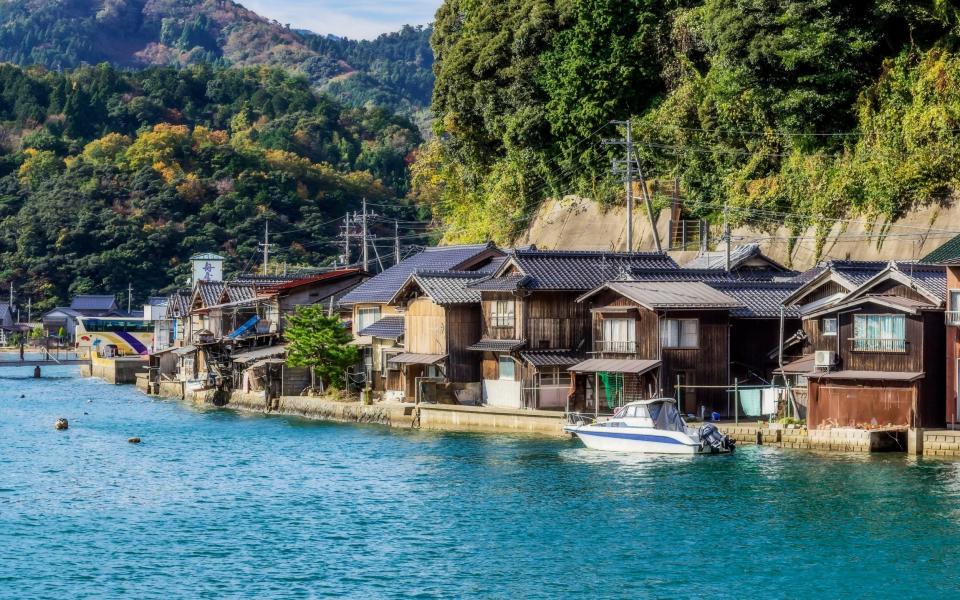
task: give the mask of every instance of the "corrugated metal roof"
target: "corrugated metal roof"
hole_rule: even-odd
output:
[[[574,372],[588,372],[590,373],[607,372],[641,374],[654,369],[660,366],[661,361],[657,360],[627,359],[588,359],[569,368],[568,370]]]
[[[361,336],[370,336],[385,339],[397,339],[403,336],[404,332],[404,316],[388,316],[382,318],[357,333]]]
[[[813,372],[815,369],[815,354],[810,354],[785,364],[782,370],[778,368],[774,372],[789,374],[799,374],[804,375]]]
[[[509,352],[521,348],[527,343],[523,340],[495,339],[481,339],[480,341],[467,348],[467,350],[476,351],[505,352]]]
[[[530,364],[536,367],[555,366],[565,367],[573,365],[583,361],[585,357],[582,353],[577,353],[570,350],[558,349],[551,350],[531,350],[521,351],[519,354],[521,358]]]
[[[390,301],[413,272],[420,270],[450,270],[489,250],[497,248],[492,244],[478,244],[480,245],[446,246],[428,248],[402,261],[359,285],[343,297],[341,303],[347,305],[362,303],[385,303]]]
[[[448,355],[444,354],[433,354],[411,353],[400,353],[388,359],[388,362],[398,364],[414,364],[433,365],[443,360]]]
[[[628,253],[585,251],[564,251],[514,250],[507,262],[515,264],[523,274],[530,276],[530,281],[524,283],[524,288],[572,291],[586,291],[597,287],[607,281],[620,278],[631,270],[640,268],[657,269],[675,269],[679,267],[671,257],[664,253]]]
[[[246,363],[265,358],[285,355],[287,350],[287,346],[282,344],[259,348],[235,354],[230,357],[231,361],[239,363]]]
[[[906,382],[915,381],[924,378],[925,374],[922,372],[904,372],[870,371],[841,370],[818,373],[813,373],[809,375],[811,378],[832,380],[861,380],[884,381],[902,381]]]
[[[604,288],[608,289],[650,309],[692,308],[719,309],[740,307],[741,305],[737,300],[717,290],[702,282],[695,281],[673,282],[656,281],[658,282],[611,281],[590,294],[591,295]]]

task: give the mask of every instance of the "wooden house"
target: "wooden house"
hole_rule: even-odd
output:
[[[703,282],[691,281],[611,281],[579,297],[576,302],[588,308],[592,316],[593,343],[590,358],[570,367],[571,372],[586,376],[587,410],[598,413],[608,413],[633,400],[664,396],[679,397],[681,410],[686,413],[701,414],[715,411],[730,415],[730,397],[723,388],[730,384],[730,310],[743,308],[740,302]],[[676,386],[705,386],[698,389],[682,387],[677,394]]]
[[[592,323],[589,307],[576,301],[580,295],[632,269],[676,269],[677,265],[668,255],[660,253],[623,253],[584,251],[545,251],[534,249],[519,249],[511,252],[491,277],[473,285],[481,294],[481,339],[470,347],[481,358],[482,402],[494,406],[563,410],[569,405],[581,408],[586,400],[584,385],[573,388],[567,368],[582,361],[592,349]]]
[[[846,285],[852,279],[826,270],[810,279],[810,283],[793,294],[787,301],[801,304],[807,353],[814,360],[802,359],[813,369],[805,373],[808,383],[808,427],[886,426],[923,427],[943,426],[946,417],[943,405],[945,382],[944,364],[945,342],[943,319],[946,279],[942,268],[915,263],[889,263],[849,291]],[[867,270],[876,270],[872,263]]]
[[[478,404],[480,399],[480,363],[476,354],[467,349],[481,337],[480,292],[467,286],[484,278],[487,274],[475,272],[415,271],[396,293],[390,303],[403,313],[404,351],[393,353],[382,360],[388,364],[387,390],[400,392],[407,398],[436,398],[439,393],[452,395],[451,400],[461,404]],[[441,390],[435,386],[425,394],[424,381],[445,384]]]
[[[403,324],[403,315],[391,302],[394,296],[407,281],[411,274],[418,270],[437,271],[464,271],[487,272],[498,264],[504,253],[491,243],[474,245],[443,246],[427,248],[405,259],[353,288],[342,297],[340,305],[351,312],[351,321],[354,338],[353,344],[360,348],[362,359],[360,370],[367,385],[373,390],[383,392],[390,374],[391,367],[383,358],[403,351],[403,330],[397,328]],[[390,320],[379,323],[383,319]]]
[[[947,426],[953,428],[960,428],[960,236],[956,236],[923,258],[921,263],[938,266],[944,269],[946,297],[945,312],[945,384],[944,388],[945,398],[945,418]]]

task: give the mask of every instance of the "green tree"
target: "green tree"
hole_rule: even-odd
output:
[[[285,335],[289,341],[288,352],[288,363],[293,366],[310,367],[312,374],[319,375],[321,382],[321,388],[343,386],[345,370],[359,361],[359,354],[356,347],[348,345],[353,337],[337,316],[327,316],[324,307],[316,305],[298,307],[288,320]]]

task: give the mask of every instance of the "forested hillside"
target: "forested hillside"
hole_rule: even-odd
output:
[[[420,115],[429,102],[433,84],[432,55],[429,45],[430,30],[411,26],[369,42],[314,35],[264,18],[229,0],[3,0],[0,4],[0,60],[22,65],[42,65],[55,70],[105,62],[125,67],[180,66],[202,63],[239,66],[266,65],[292,69],[304,74],[313,83],[353,106],[376,105],[409,115]]]
[[[410,218],[399,200],[408,192],[407,161],[423,139],[411,121],[379,108],[351,108],[313,90],[307,78],[269,67],[215,68],[208,65],[124,71],[105,64],[62,73],[0,65],[0,281],[13,281],[21,298],[29,296],[40,310],[81,292],[119,292],[132,282],[139,298],[183,280],[188,271],[181,263],[195,251],[215,250],[228,255],[233,269],[257,264],[264,223],[270,221],[275,261],[311,265],[326,263],[338,252],[341,243],[335,240],[345,211],[358,209],[363,197],[377,204],[377,212]],[[393,234],[393,223],[384,224],[385,233]]]
[[[433,37],[437,78],[433,100],[437,138],[429,143],[413,168],[414,196],[445,219],[449,239],[509,239],[526,223],[543,197],[576,192],[608,202],[616,200],[621,186],[609,175],[610,160],[623,150],[601,145],[601,139],[620,136],[609,120],[631,118],[646,177],[680,180],[684,209],[689,215],[715,217],[727,201],[736,220],[801,225],[857,213],[895,217],[922,203],[950,201],[960,176],[960,70],[957,3],[941,0],[847,2],[836,0],[492,0],[447,0],[438,12]]]

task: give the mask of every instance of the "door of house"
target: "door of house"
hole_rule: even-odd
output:
[[[679,385],[679,394],[674,389],[675,397],[679,397],[679,409],[686,414],[694,414],[697,412],[696,399],[696,392],[694,388],[684,387],[694,385],[694,374],[690,371],[677,371],[675,385]]]

